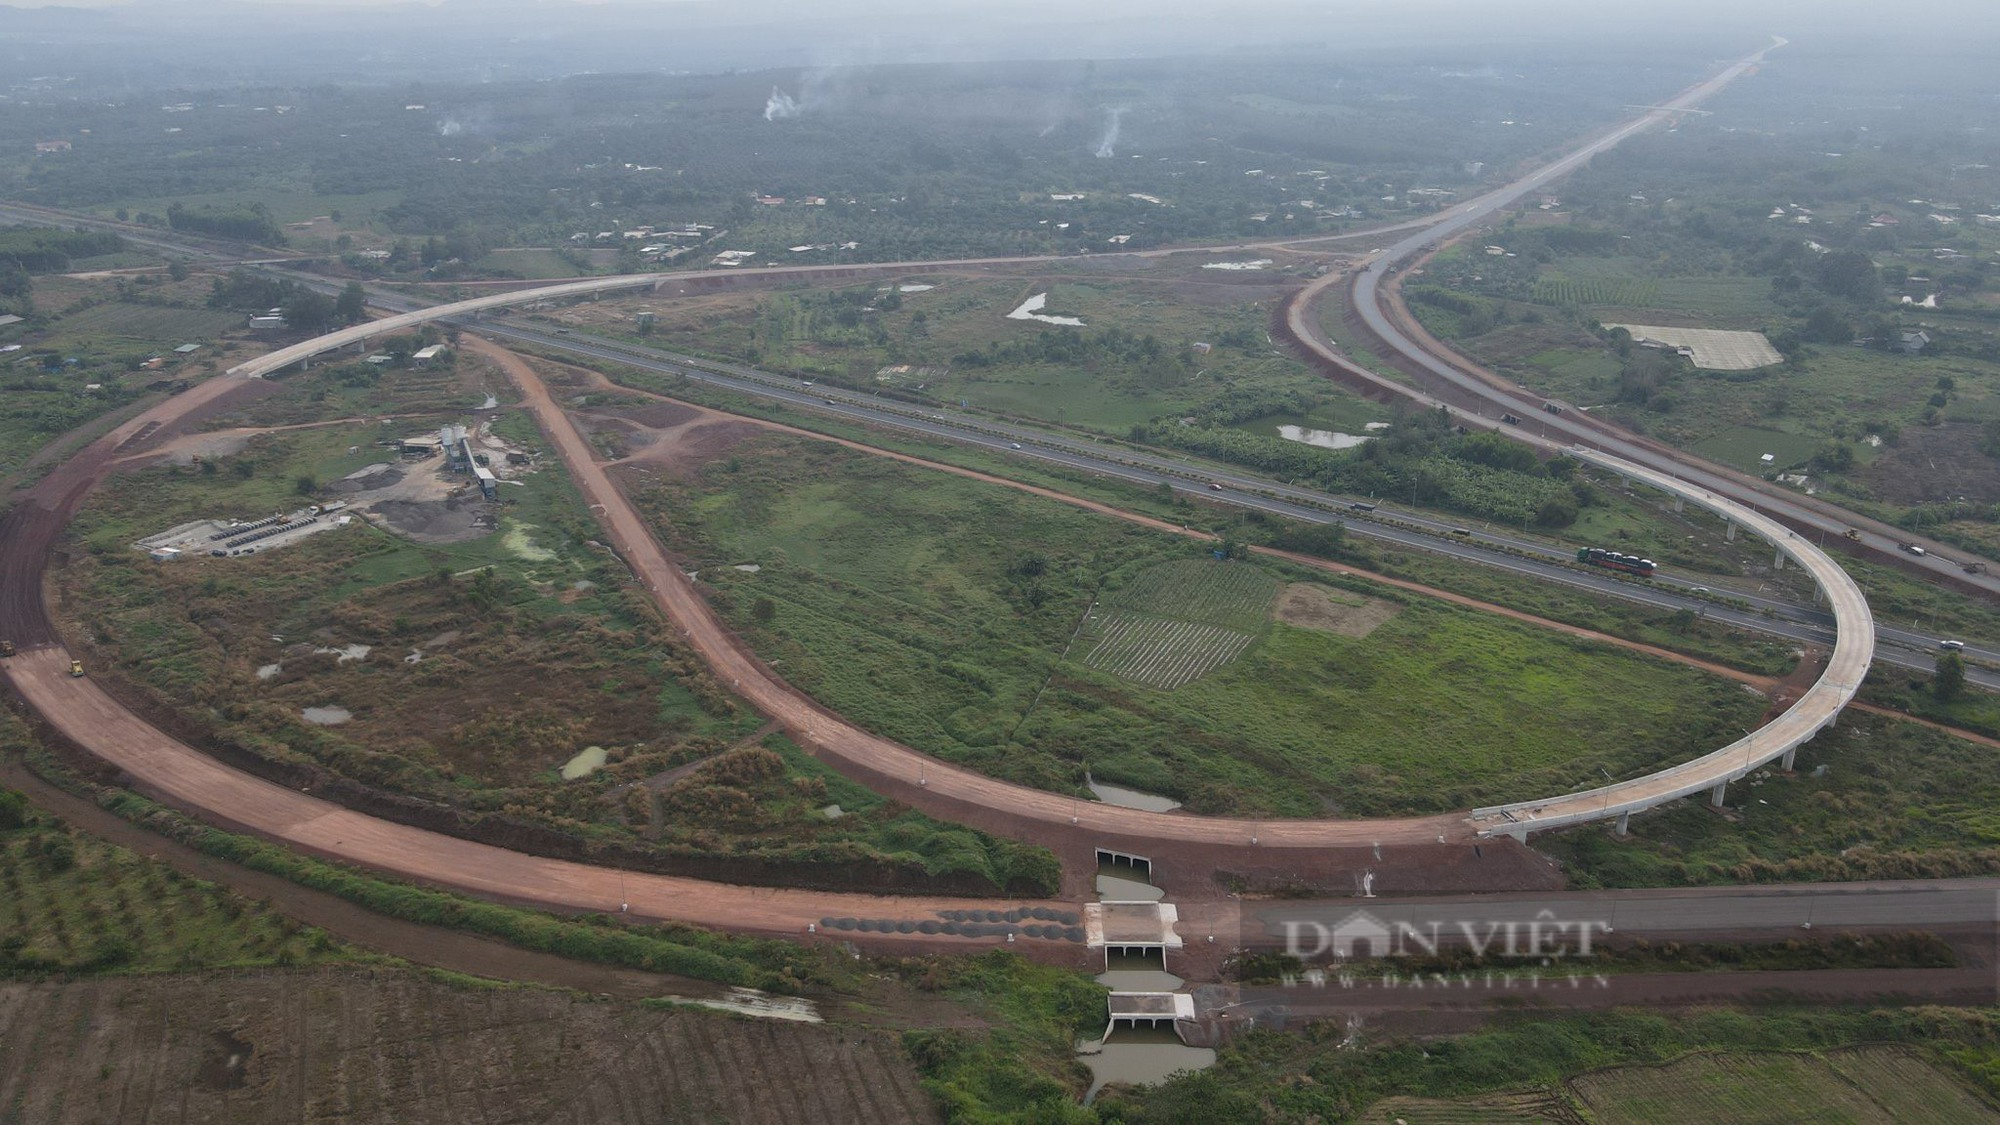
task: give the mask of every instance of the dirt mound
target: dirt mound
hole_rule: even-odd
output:
[[[620,415],[641,426],[657,429],[664,429],[680,425],[704,416],[704,412],[691,407],[675,403],[652,402],[641,405],[626,407],[620,410]]]
[[[767,428],[754,423],[730,419],[717,419],[687,424],[659,435],[657,439],[634,451],[631,460],[656,465],[673,476],[689,474],[722,457],[752,438],[767,432]]]
[[[480,497],[468,495],[441,501],[414,502],[397,500],[384,500],[372,505],[373,516],[395,531],[422,543],[445,544],[469,541],[492,533],[496,526],[493,505]]]
[[[1364,638],[1399,612],[1399,607],[1383,600],[1336,591],[1316,584],[1296,583],[1286,587],[1275,608],[1276,619],[1288,625],[1354,638]]]

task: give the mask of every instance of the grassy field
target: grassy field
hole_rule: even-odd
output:
[[[112,301],[61,317],[39,342],[58,350],[94,344],[113,347],[136,344],[165,349],[188,343],[204,343],[244,325],[245,317],[239,313],[201,308],[178,308]]]
[[[1324,580],[1249,563],[1208,560],[1202,548],[1065,507],[794,438],[769,437],[641,496],[659,528],[712,587],[718,607],[792,680],[871,729],[1005,778],[1072,792],[1085,774],[1178,798],[1201,810],[1307,815],[1335,809],[1356,814],[1455,807],[1498,794],[1555,791],[1678,757],[1753,720],[1763,705],[1734,685],[1452,607],[1369,589],[1403,609],[1365,639],[1262,621],[1262,637],[1236,660],[1174,690],[1145,687],[1089,668],[1086,613],[1093,602],[1113,613],[1174,602],[1204,623],[1249,634],[1253,603],[1280,580]],[[1214,612],[1185,595],[1205,567],[1217,585]],[[1242,569],[1264,577],[1221,580],[1213,571]],[[1605,682],[1635,685],[1614,698],[1601,690]],[[1567,732],[1593,730],[1585,745]]]
[[[297,479],[333,480],[384,455],[370,444],[382,428],[335,426],[255,439],[239,453],[192,468],[156,468],[114,478],[74,524],[78,554],[61,573],[87,660],[137,684],[163,708],[180,713],[221,742],[280,766],[311,762],[368,786],[443,802],[492,832],[523,821],[636,863],[687,862],[708,855],[744,860],[743,878],[772,878],[785,869],[859,872],[872,866],[905,880],[944,876],[973,880],[965,888],[1042,887],[1055,871],[1048,853],[934,822],[850,788],[801,755],[737,745],[762,725],[663,627],[613,557],[589,543],[595,533],[559,465],[546,465],[505,489],[494,532],[458,543],[420,543],[362,521],[256,557],[152,563],[130,545],[142,536],[198,517],[259,515],[304,504]],[[585,777],[566,781],[558,771],[587,748],[598,746],[608,764]],[[305,711],[334,706],[349,713],[340,726],[313,726]],[[672,784],[653,778],[715,758]],[[850,815],[822,815],[834,803]]]
[[[657,317],[650,341],[665,347],[752,362],[770,370],[862,389],[892,389],[935,401],[1116,434],[1157,419],[1197,413],[1253,393],[1289,407],[1360,402],[1270,346],[1267,334],[1274,296],[1264,285],[1219,285],[1211,279],[1180,281],[973,280],[916,273],[892,283],[933,286],[908,294],[871,289],[805,289],[688,301],[616,300],[578,306],[559,314],[565,322],[635,339],[635,318],[644,311]],[[1046,313],[1082,318],[1081,329],[1006,319],[1005,314],[1038,292],[1047,294]],[[1196,342],[1215,344],[1206,355],[1192,350]]]

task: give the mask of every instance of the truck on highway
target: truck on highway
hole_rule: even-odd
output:
[[[1602,548],[1591,547],[1577,549],[1576,562],[1583,564],[1628,573],[1642,577],[1650,577],[1656,572],[1656,565],[1652,560]]]
[[[1922,557],[1926,556],[1928,552],[1924,547],[1908,542],[1898,541],[1897,548],[1915,556]]]

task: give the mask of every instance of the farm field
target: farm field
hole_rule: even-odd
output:
[[[0,1099],[11,1119],[58,1125],[141,1119],[178,1125],[212,1121],[513,1122],[607,1123],[722,1120],[760,1125],[808,1120],[930,1124],[942,1117],[891,1032],[742,1018],[691,1009],[601,1000],[550,990],[442,980],[407,970],[317,969],[0,983],[0,1059]]]
[[[1596,1120],[1609,1125],[1673,1125],[1694,1120],[1725,1121],[1747,1125],[1780,1125],[1797,1121],[1852,1122],[1862,1125],[1919,1120],[1940,1124],[2000,1122],[2000,1113],[1924,1061],[1898,1048],[1855,1048],[1819,1056],[1786,1054],[1694,1055],[1663,1066],[1617,1068],[1572,1079],[1568,1086]]]
[[[12,791],[0,790],[0,941],[0,977],[99,972],[140,973],[225,968],[307,965],[367,959],[318,930],[306,927],[213,883],[186,877],[172,867],[79,832],[49,816],[29,810],[20,827],[6,827],[23,813]],[[10,744],[25,736],[11,716],[0,717],[0,740]],[[21,1057],[0,1049],[0,1057]]]
[[[1840,1049],[1822,1055],[1779,1053],[1700,1053],[1657,1066],[1612,1067],[1571,1078],[1560,1092],[1538,1092],[1453,1100],[1400,1097],[1379,1101],[1359,1118],[1371,1125],[1492,1125],[1573,1122],[1580,1110],[1602,1125],[1677,1125],[1697,1121],[1752,1125],[1786,1125],[1802,1121],[1871,1124],[1920,1120],[1945,1125],[1972,1125],[2000,1120],[2000,1113],[1960,1082],[1903,1047],[1879,1046]]]
[[[886,735],[1001,777],[1063,791],[1078,790],[1084,775],[1174,797],[1201,811],[1361,814],[1460,807],[1498,792],[1556,791],[1608,772],[1627,775],[1755,720],[1764,704],[1735,685],[1426,601],[1259,563],[1213,561],[1200,547],[1055,504],[792,437],[761,436],[721,451],[704,468],[627,477],[669,544],[704,578],[721,612],[793,681],[833,708]],[[1234,660],[1171,691],[1124,680],[1090,667],[1092,602],[1107,614],[1137,613],[1262,636]],[[1271,600],[1281,580],[1363,590],[1402,608],[1363,638],[1271,622]],[[1211,587],[1209,609],[1193,592],[1202,569],[1253,574]],[[1147,659],[1188,668],[1202,646],[1183,641],[1171,660],[1163,645]],[[1602,683],[1646,684],[1611,699]]]
[[[244,324],[245,318],[239,313],[198,308],[176,308],[114,301],[69,314],[59,319],[43,341],[49,347],[64,349],[95,342],[110,346],[141,344],[165,350],[186,343],[204,343]]]
[[[1253,567],[1218,567],[1202,560],[1182,560],[1139,573],[1132,582],[1091,609],[1077,640],[1084,664],[1162,691],[1178,688],[1237,658],[1262,635],[1269,622],[1279,583],[1269,574]]]

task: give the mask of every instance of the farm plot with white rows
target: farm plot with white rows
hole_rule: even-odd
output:
[[[1140,572],[1094,607],[1078,639],[1083,664],[1162,691],[1178,688],[1241,656],[1267,630],[1279,585],[1275,577],[1253,564],[1190,558],[1164,564]]]
[[[1089,666],[1163,691],[1178,688],[1237,658],[1257,639],[1255,635],[1214,626],[1115,609],[1096,610],[1091,624],[1098,635],[1082,659]]]

